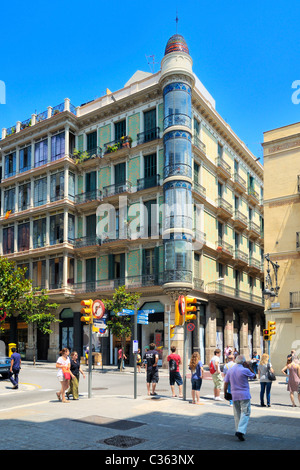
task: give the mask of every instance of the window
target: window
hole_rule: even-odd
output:
[[[50,201],[53,202],[64,198],[64,171],[55,174],[52,174],[50,180]]]
[[[27,184],[20,185],[19,188],[19,193],[18,210],[21,211],[28,209],[30,206],[31,185],[31,184],[32,183],[25,183]]]
[[[4,211],[5,215],[8,211],[11,211],[13,214],[15,211],[15,189],[13,188],[4,191]]]
[[[165,199],[166,209],[164,225],[164,229],[175,228],[187,228],[192,230],[193,226],[193,216],[191,186],[189,183],[182,183],[180,187],[178,183],[169,182],[164,186],[165,192]]]
[[[200,165],[195,162],[194,163],[194,181],[195,183],[199,183],[199,177]]]
[[[36,207],[47,203],[47,178],[45,177],[34,181],[34,206]]]
[[[166,86],[164,90],[164,129],[173,125],[183,125],[191,128],[191,90],[189,86],[183,83],[173,83]]]
[[[23,172],[29,170],[31,167],[31,146],[27,147],[26,147],[20,150],[19,154],[20,164],[20,172]]]
[[[35,167],[38,167],[47,163],[48,159],[48,143],[47,138],[46,140],[39,142],[35,144]]]
[[[89,152],[96,151],[97,147],[97,132],[95,131],[96,132],[92,132],[88,134],[87,135],[87,151]]]
[[[16,153],[14,152],[6,156],[5,157],[5,178],[11,177],[12,176],[16,174]]]
[[[115,140],[120,140],[121,137],[126,136],[126,120],[123,120],[115,124]]]
[[[144,113],[144,142],[147,142],[155,139],[159,136],[157,135],[156,122],[156,109],[155,109],[145,112]]]
[[[63,279],[63,258],[61,257],[59,258],[54,258],[49,260],[49,269],[50,271],[49,276],[50,280],[49,285],[49,289],[57,289],[62,287]]]
[[[170,176],[179,175],[192,177],[192,168],[191,145],[191,138],[190,134],[182,131],[170,132],[164,136],[165,167],[164,168],[164,179]]]
[[[61,158],[65,156],[65,133],[61,133],[61,134],[56,135],[51,138],[51,160],[53,161]]]
[[[44,260],[38,260],[40,261],[33,262],[32,268],[33,274],[33,287],[38,288],[44,289],[45,288],[46,270],[46,261]]]
[[[96,182],[97,176],[97,172],[95,171],[91,171],[93,172],[86,173],[86,185],[85,189],[87,193],[95,191],[97,186],[97,180]]]
[[[8,227],[3,229],[3,254],[7,254],[14,253],[14,227],[12,226],[13,227]]]
[[[74,201],[75,199],[75,174],[70,172],[69,171],[68,188],[68,196],[70,200]]]
[[[74,215],[70,214],[68,214],[68,241],[72,243],[75,239],[75,219]]]
[[[34,220],[33,223],[33,248],[40,248],[45,246],[46,244],[46,218],[41,218],[43,219]]]
[[[25,224],[20,224],[18,227],[18,251],[24,251],[29,250],[29,241],[30,235],[29,223],[23,223]]]
[[[50,244],[53,245],[61,243],[63,243],[64,239],[64,215],[63,213],[61,214],[57,214],[53,216],[50,217]]]
[[[114,166],[115,173],[115,184],[116,188],[118,185],[124,185],[126,181],[126,165],[125,163],[121,163]]]
[[[192,250],[191,243],[186,240],[177,240],[173,239],[165,242],[165,272],[173,273],[172,277],[168,276],[168,281],[175,280],[187,280],[192,277]],[[190,273],[187,279],[185,272]]]

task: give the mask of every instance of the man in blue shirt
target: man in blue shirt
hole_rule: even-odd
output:
[[[224,379],[224,395],[227,391],[229,382],[230,383],[233,405],[236,432],[235,434],[239,440],[244,441],[247,427],[250,416],[251,406],[250,402],[251,398],[248,379],[254,378],[255,374],[250,370],[248,365],[244,356],[237,356],[236,361],[236,366],[229,369]]]
[[[20,353],[16,352],[16,348],[12,348],[11,363],[10,369],[11,375],[10,379],[13,385],[13,389],[18,389],[18,378],[21,367],[21,358]],[[13,377],[14,374],[14,379]]]

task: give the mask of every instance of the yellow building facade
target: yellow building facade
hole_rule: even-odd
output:
[[[266,300],[265,305],[266,324],[270,321],[276,321],[276,333],[272,338],[270,345],[271,361],[276,371],[280,371],[285,365],[287,356],[293,348],[298,356],[300,352],[300,241],[300,183],[300,122],[291,125],[269,131],[264,133],[264,216],[265,224],[264,229],[265,253],[269,253],[270,260],[278,263],[278,282],[279,290],[276,298]],[[270,266],[270,272],[273,285],[275,285],[275,277],[274,270]],[[267,265],[265,262],[265,274]]]

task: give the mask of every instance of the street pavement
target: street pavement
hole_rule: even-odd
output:
[[[291,407],[284,379],[280,378],[272,384],[272,395],[275,401],[270,408],[259,407],[259,381],[250,382],[250,387],[255,395],[255,404],[252,400],[251,414],[245,442],[240,442],[235,435],[233,409],[226,400],[218,402],[213,400],[213,385],[208,372],[201,388],[201,405],[192,405],[188,399],[171,398],[169,388],[157,386],[157,396],[147,396],[146,387],[134,398],[133,393],[122,394],[122,380],[129,375],[133,378],[133,368],[128,368],[122,373],[112,368],[106,367],[105,374],[119,374],[120,385],[119,393],[112,394],[109,389],[98,392],[97,387],[93,389],[91,399],[86,393],[81,395],[78,401],[70,400],[67,405],[59,402],[52,391],[49,396],[42,392],[33,400],[24,400],[33,387],[23,382],[21,376],[19,390],[12,390],[10,381],[0,381],[0,420],[2,440],[0,442],[0,450],[34,450],[51,451],[66,450],[81,451],[85,450],[102,451],[99,456],[105,464],[113,463],[107,459],[118,456],[140,456],[140,462],[132,465],[136,467],[154,455],[150,464],[159,464],[153,460],[157,455],[172,454],[186,459],[185,463],[196,463],[195,458],[200,460],[201,450],[269,450],[276,451],[300,449],[299,429],[300,407]],[[55,365],[47,363],[37,363],[34,369],[49,368],[54,369]],[[168,371],[160,370],[160,376],[167,385]],[[11,394],[21,394],[17,403],[9,399]],[[33,368],[32,364],[23,361],[23,371]],[[186,397],[190,397],[190,383],[188,379],[187,384],[188,393]],[[282,395],[285,399],[282,404],[277,397]]]

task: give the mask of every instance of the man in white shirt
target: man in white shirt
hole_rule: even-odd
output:
[[[212,365],[213,364],[215,372],[212,374],[212,378],[214,385],[214,399],[217,401],[223,401],[220,397],[220,392],[223,386],[223,380],[220,368],[220,360],[221,350],[217,348],[214,352],[214,356],[211,360]]]

